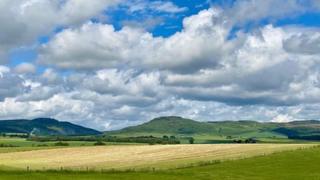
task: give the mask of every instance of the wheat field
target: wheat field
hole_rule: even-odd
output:
[[[315,145],[307,144],[232,144],[210,145],[158,145],[114,146],[88,147],[77,147],[57,149],[52,149],[20,152],[4,153],[0,154],[0,166],[16,169],[46,170],[51,169],[61,169],[84,170],[88,169],[93,170],[110,169],[151,168],[164,169],[181,167],[193,163],[218,160],[227,160],[243,158],[267,154],[283,151],[310,147]]]

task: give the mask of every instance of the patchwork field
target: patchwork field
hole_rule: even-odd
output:
[[[201,145],[141,145],[119,146],[84,147],[78,147],[40,150],[34,151],[0,153],[0,166],[7,169],[25,170],[26,169],[37,170],[60,169],[85,170],[130,169],[142,169],[146,168],[150,169],[167,169],[190,166],[190,165],[209,161],[239,159],[283,151],[305,148],[315,146],[311,144],[231,144],[209,145]]]

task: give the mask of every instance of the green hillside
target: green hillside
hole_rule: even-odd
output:
[[[280,127],[276,124],[272,123],[261,123],[253,121],[233,121],[211,122],[201,122],[174,116],[167,117],[162,117],[156,118],[146,123],[136,126],[125,128],[118,131],[106,132],[110,134],[139,133],[143,133],[150,134],[148,133],[169,134],[191,135],[200,134],[207,134],[221,136],[219,135],[228,136],[237,136],[243,134],[249,133],[253,133],[265,132],[263,131],[275,133],[271,130]]]
[[[189,119],[182,118],[180,117],[171,116],[169,117],[162,117],[156,118],[152,120],[149,122],[137,126],[125,128],[119,131],[116,131],[116,133],[161,133],[180,134],[195,134],[212,132],[212,133],[216,132],[216,131],[215,127],[207,123],[203,123],[199,122]]]
[[[100,132],[92,129],[87,128],[67,122],[61,122],[54,119],[46,118],[36,118],[38,119],[28,120],[24,119],[16,120],[1,120],[0,123],[0,133],[20,133],[38,135],[93,135],[100,134]]]
[[[312,137],[312,140],[320,140],[320,123],[319,121],[298,121],[286,123],[265,123],[254,121],[230,121],[208,122],[201,122],[174,116],[167,117],[162,117],[156,118],[146,123],[136,126],[124,128],[122,130],[106,132],[106,135],[125,136],[150,135],[160,136],[161,135],[174,135],[184,137],[192,136],[200,139],[204,139],[208,140],[213,139],[220,139],[218,140],[229,139],[253,138],[273,140],[274,139],[304,139]]]
[[[320,121],[311,120],[309,121],[298,121],[282,124],[282,126],[274,130],[276,132],[287,135],[289,138],[296,139],[318,140],[320,140]]]

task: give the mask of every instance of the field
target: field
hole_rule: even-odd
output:
[[[7,169],[34,170],[62,169],[79,170],[101,170],[120,169],[124,170],[129,169],[169,169],[183,167],[204,162],[222,160],[239,159],[288,150],[310,147],[315,145],[307,144],[232,144],[210,145],[202,144],[204,145],[138,145],[116,146],[86,147],[76,147],[40,150],[35,151],[15,152],[0,153],[0,166]]]
[[[247,144],[214,144],[217,143],[222,143],[225,139],[219,136],[209,136],[204,134],[195,136],[196,143],[207,142],[206,139],[211,139],[213,144],[192,144],[170,145],[153,145],[129,143],[118,143],[108,142],[103,146],[94,146],[95,142],[85,141],[64,141],[69,146],[56,146],[57,141],[37,142],[39,141],[29,141],[23,138],[0,137],[0,179],[53,179],[57,180],[72,179],[164,179],[320,179],[320,174],[318,171],[320,159],[320,148],[316,142],[308,141],[292,141],[284,138],[281,140],[275,138],[273,143],[267,138],[265,142],[269,141],[269,143]],[[188,144],[187,136],[183,141]],[[283,141],[287,143],[280,143]]]
[[[130,180],[141,179],[151,179],[155,180],[166,179],[172,180],[183,179],[223,179],[236,180],[240,179],[253,180],[272,180],[277,179],[300,180],[302,179],[315,180],[320,178],[319,164],[320,160],[320,147],[316,147],[312,148],[309,148],[297,150],[280,152],[268,155],[228,161],[218,163],[197,165],[189,167],[169,170],[143,171],[111,171],[107,172],[87,171],[42,171],[36,172],[32,171],[28,172],[22,171],[0,171],[0,179],[6,180],[25,179],[43,179],[54,180],[75,179],[79,180],[98,179],[126,179]]]
[[[24,138],[12,137],[0,137],[0,146],[0,153],[19,152],[35,150],[50,149],[66,148],[71,147],[81,147],[94,146],[95,141],[60,141],[69,145],[67,146],[60,146],[54,145],[59,141],[50,141],[44,142],[30,141]],[[107,145],[134,145],[137,143],[129,143],[109,142],[103,142]],[[1,147],[1,146],[5,146],[3,147]]]

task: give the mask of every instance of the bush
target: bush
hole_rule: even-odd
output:
[[[37,147],[47,147],[49,145],[45,144],[38,144]]]
[[[189,139],[189,144],[194,144],[194,138],[192,137],[190,138]]]
[[[233,140],[234,143],[242,143],[242,140]]]
[[[94,146],[100,146],[107,145],[105,143],[101,141],[98,141],[94,143]]]
[[[257,143],[257,140],[253,138],[249,138],[245,140],[245,143]]]
[[[58,142],[53,145],[58,146],[69,146],[69,143],[67,143],[59,141],[60,142]]]
[[[9,144],[0,144],[0,147],[20,147],[15,145]]]

